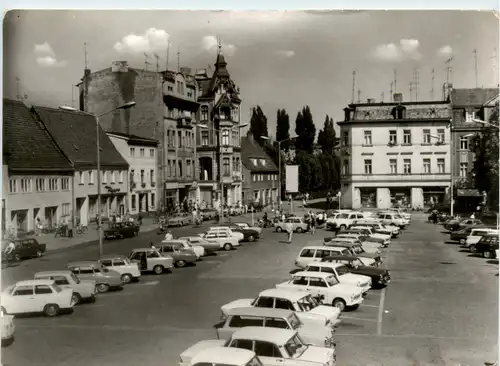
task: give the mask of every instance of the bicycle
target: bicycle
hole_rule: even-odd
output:
[[[83,234],[87,232],[88,230],[88,226],[84,225],[78,225],[75,230],[76,234]]]

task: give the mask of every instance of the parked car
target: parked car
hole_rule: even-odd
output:
[[[469,227],[481,226],[484,225],[482,221],[477,219],[467,218],[466,219],[458,220],[451,220],[444,224],[444,228],[449,231],[459,231]]]
[[[137,236],[140,230],[140,226],[134,223],[128,222],[119,223],[111,224],[109,228],[104,231],[104,239],[124,239],[122,238]]]
[[[179,214],[169,218],[167,221],[168,226],[173,227],[171,226],[181,227],[192,223],[192,216],[188,214]]]
[[[332,305],[342,311],[347,308],[356,309],[363,301],[363,291],[357,287],[349,285],[341,284],[336,276],[328,273],[300,271],[292,275],[291,279],[285,282],[276,285],[276,288],[285,289],[295,291],[306,291],[315,297],[320,297],[323,303]]]
[[[220,245],[218,242],[205,240],[205,239],[198,236],[187,236],[185,237],[180,237],[177,239],[187,241],[190,245],[194,247],[198,247],[199,246],[203,248],[205,252],[205,254],[215,253],[216,251],[220,250]]]
[[[236,232],[232,230],[231,230],[229,226],[212,226],[214,227],[209,227],[206,232],[206,233],[219,232],[224,232],[228,233],[231,237],[237,238],[239,242],[243,241],[244,237],[244,234],[240,232]]]
[[[450,241],[458,241],[460,245],[464,245],[466,242],[467,237],[471,234],[471,231],[475,228],[473,227],[468,227],[458,231],[454,231],[450,232]]]
[[[225,231],[209,231],[204,234],[202,234],[202,238],[208,241],[218,242],[221,249],[228,251],[240,245],[238,237],[233,237],[229,232]]]
[[[342,234],[331,239],[325,242],[325,245],[329,245],[332,246],[336,245],[336,242],[347,243],[357,244],[361,246],[365,252],[377,255],[379,256],[381,252],[381,245],[364,241],[365,242],[361,242],[360,237],[353,234]]]
[[[242,241],[254,242],[255,240],[259,239],[259,232],[253,229],[245,228],[242,227],[238,225],[229,225],[229,228],[234,232],[238,232],[243,234],[243,239]]]
[[[485,258],[497,258],[497,251],[499,248],[499,241],[498,243],[499,237],[498,232],[496,233],[490,233],[485,235],[480,239],[476,245],[476,253],[480,254]]]
[[[307,246],[302,248],[294,261],[294,265],[300,268],[306,268],[310,264],[314,262],[320,262],[323,257],[334,255],[349,255],[350,253],[348,249],[334,246],[329,247],[321,245],[315,246]]]
[[[294,311],[299,318],[315,322],[318,327],[323,326],[334,327],[340,323],[340,309],[322,305],[314,298],[306,292],[299,292],[274,288],[261,291],[255,299],[239,299],[224,305],[221,308],[221,319],[225,319],[228,315],[230,310],[237,308],[248,307],[276,308],[281,309],[286,309]]]
[[[289,217],[283,222],[279,222],[274,224],[274,229],[278,232],[286,231],[286,224],[291,223],[293,226],[293,231],[299,233],[307,232],[308,230],[308,224],[304,222],[302,218],[298,217]]]
[[[365,218],[356,221],[354,225],[358,226],[359,225],[364,226],[371,227],[373,232],[378,233],[389,235],[393,238],[398,237],[401,231],[399,227],[394,225],[386,225],[382,224],[380,219],[375,218]]]
[[[108,255],[102,256],[98,262],[108,269],[113,270],[119,273],[123,283],[129,283],[133,281],[139,281],[141,274],[137,263],[132,263],[126,256],[122,255],[115,255],[112,254]]]
[[[158,250],[151,248],[138,248],[132,250],[129,254],[128,259],[133,263],[137,263],[141,272],[149,272],[153,271],[155,274],[159,275],[172,268],[174,261],[172,257],[168,255],[162,255]],[[141,260],[144,256],[146,259],[146,267],[142,267],[141,264],[142,264]]]
[[[48,317],[54,317],[66,311],[71,311],[75,303],[73,299],[73,290],[69,288],[65,289],[60,288],[53,280],[42,280],[34,279],[30,280],[20,281],[15,284],[8,287],[3,291],[0,299],[1,303],[1,312],[5,314],[17,314],[42,313]]]
[[[174,267],[180,268],[184,267],[188,264],[194,264],[198,259],[195,253],[190,249],[185,249],[183,245],[174,240],[172,241],[164,241],[157,246],[158,251],[162,254],[165,254],[173,258]]]
[[[488,234],[494,234],[498,235],[499,231],[495,229],[491,229],[485,228],[479,229],[473,228],[469,236],[467,236],[466,241],[464,245],[465,248],[468,248],[471,253],[475,253],[476,251],[477,244],[482,237]]]
[[[96,299],[96,280],[81,280],[72,272],[68,270],[61,270],[59,271],[49,271],[39,272],[34,275],[34,279],[45,280],[53,280],[61,289],[71,289],[73,292],[73,301],[76,305],[85,301],[94,302]]]
[[[211,220],[215,219],[215,218],[217,215],[217,211],[214,209],[201,209],[200,212],[204,221]]]
[[[231,216],[235,216],[242,215],[243,213],[243,209],[241,207],[237,206],[233,206],[229,208],[229,215]]]
[[[338,214],[331,218],[327,219],[327,228],[331,230],[343,230],[348,228],[353,225],[356,220],[365,218],[361,212],[356,212],[352,211],[350,212],[343,212]]]
[[[182,239],[178,238],[180,239],[164,240],[163,240],[161,245],[166,244],[175,244],[184,250],[193,252],[196,256],[197,260],[200,260],[201,257],[205,255],[205,250],[203,246],[195,245],[192,244],[187,240]]]
[[[185,352],[180,355],[180,366],[259,366],[263,366],[262,362],[259,359],[255,352],[246,349],[238,348],[222,347],[218,346],[206,348],[204,344],[201,350],[190,348],[188,353]]]
[[[331,239],[329,238],[325,238],[324,245],[329,246],[333,246],[337,247],[346,248],[350,251],[349,255],[354,255],[360,257],[360,259],[366,266],[379,267],[382,261],[381,258],[380,253],[375,252],[371,253],[366,252],[364,248],[361,244],[353,242],[341,242],[339,238],[335,238]],[[339,241],[335,240],[338,239]]]
[[[306,318],[300,319],[292,310],[256,307],[249,307],[245,308],[238,308],[230,310],[226,318],[215,325],[218,339],[229,340],[234,332],[244,327],[252,326],[287,329],[297,331],[302,339],[308,344],[312,344],[318,346],[327,346],[333,343],[333,335],[334,331],[332,327],[324,325],[319,327],[316,322]]]
[[[409,223],[409,221],[403,218],[396,213],[392,212],[382,212],[378,213],[377,217],[381,222],[382,224],[389,225],[393,225],[397,226],[402,229],[404,229]]]
[[[263,234],[262,233],[263,229],[260,227],[256,226],[252,226],[245,222],[233,222],[233,225],[236,225],[241,227],[245,229],[249,229],[254,230],[258,232],[259,236]]]
[[[322,262],[333,263],[342,263],[346,265],[349,269],[351,273],[363,275],[371,277],[372,281],[372,285],[382,286],[386,286],[390,282],[391,278],[390,272],[385,269],[381,269],[364,265],[360,258],[356,256],[331,256],[322,259]]]
[[[0,315],[1,316],[2,326],[1,343],[2,347],[6,347],[11,345],[14,341],[15,337],[15,329],[14,316],[12,315],[4,314],[2,311]]]
[[[97,261],[79,261],[77,262],[71,262],[67,264],[66,268],[72,272],[81,280],[88,280],[95,281],[97,291],[101,293],[107,292],[111,289],[122,289],[122,282],[120,274],[113,270],[109,270]]]
[[[13,258],[17,261],[24,259],[28,259],[32,258],[41,257],[46,251],[46,244],[40,244],[37,239],[31,238],[25,239],[18,239],[13,241],[15,246],[15,248],[12,253]]]
[[[384,245],[389,245],[391,241],[392,234],[390,233],[384,233],[376,232],[371,226],[367,226],[355,224],[349,229],[355,232],[357,231],[364,235],[365,235],[369,238],[377,238],[382,240]]]
[[[285,365],[322,366],[326,365],[331,366],[335,365],[336,356],[334,348],[319,347],[305,344],[298,335],[298,332],[286,329],[254,327],[245,327],[233,333],[229,341],[219,340],[206,340],[198,342],[183,352],[180,357],[183,361],[188,361],[201,350],[205,348],[211,348],[217,345],[233,348],[251,349],[255,352],[264,365],[276,365],[281,364]]]

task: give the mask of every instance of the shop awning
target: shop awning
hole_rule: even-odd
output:
[[[482,197],[482,194],[476,189],[457,189],[457,197]]]

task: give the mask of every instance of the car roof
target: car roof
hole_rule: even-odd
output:
[[[261,297],[273,297],[284,298],[288,299],[292,301],[297,301],[305,297],[310,295],[309,293],[290,290],[279,289],[273,288],[275,289],[268,289],[260,292],[258,296]]]
[[[34,277],[43,276],[48,276],[67,275],[72,275],[72,272],[69,270],[55,270],[51,271],[43,271],[35,273]]]
[[[314,250],[327,249],[327,250],[334,249],[343,250],[346,248],[331,246],[319,245],[317,246],[306,246],[302,248],[301,252],[305,249],[316,249]]]
[[[333,268],[337,268],[342,266],[345,265],[341,263],[337,263],[321,262],[313,262],[307,265],[310,266],[321,266]],[[307,272],[309,272],[308,270]]]
[[[73,261],[75,262],[71,262],[67,263],[67,267],[76,267],[91,266],[98,265],[97,261]]]
[[[274,343],[278,345],[283,345],[291,338],[296,334],[296,331],[286,329],[266,327],[244,327],[234,332],[231,338],[234,339],[240,339],[259,340],[267,342]]]
[[[166,244],[173,243],[171,244],[176,243],[187,243],[187,240],[185,239],[177,238],[179,239],[163,240],[162,239],[161,243]]]
[[[330,247],[328,244],[333,242],[335,244],[331,246],[331,247],[345,248],[351,248],[355,246],[359,246],[359,244],[358,243],[350,242],[332,241],[328,241],[330,242],[326,242],[325,246],[326,246]]]
[[[259,307],[243,307],[241,308],[236,308],[229,310],[227,315],[229,316],[233,315],[234,316],[257,316],[278,317],[286,317],[290,316],[293,312],[291,310],[271,308]]]
[[[150,248],[134,248],[136,249],[132,249],[131,252],[138,252],[149,251],[153,251],[156,249]]]
[[[359,259],[359,257],[357,256],[351,256],[347,255],[345,256],[336,255],[332,256],[328,256],[321,259],[330,260],[352,260]]]
[[[26,280],[20,281],[16,283],[16,286],[28,286],[43,285],[47,285],[49,286],[54,284],[55,282],[54,280],[42,279],[32,279],[30,280]]]
[[[191,360],[191,364],[194,364],[202,362],[206,362],[214,364],[227,364],[228,361],[232,363],[237,365],[241,365],[245,364],[255,357],[255,352],[245,349],[230,347],[212,347],[200,351],[193,356]]]
[[[292,275],[295,276],[303,276],[307,277],[326,278],[332,276],[332,274],[331,273],[319,272],[301,271],[296,273]]]
[[[124,255],[120,254],[109,254],[101,256],[100,260],[120,259],[125,258],[125,259],[128,258]]]

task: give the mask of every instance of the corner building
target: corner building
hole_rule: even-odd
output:
[[[403,94],[396,93],[392,103],[376,103],[369,99],[366,103],[349,104],[344,110],[345,116],[344,121],[338,122],[341,136],[340,154],[341,162],[341,208],[374,208],[385,209],[393,207],[415,208],[426,207],[436,203],[445,203],[449,198],[450,176],[451,107],[448,101],[403,102]]]

